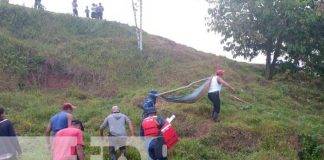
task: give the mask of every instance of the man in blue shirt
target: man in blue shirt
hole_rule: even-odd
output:
[[[8,119],[5,119],[5,110],[2,108],[0,108],[0,156],[9,160],[17,160],[17,152],[20,156],[22,152],[17,138],[16,139],[16,134],[12,124]]]
[[[50,144],[49,135],[50,137],[50,133],[52,130],[52,134],[54,137],[56,133],[60,130],[68,127],[71,126],[71,121],[72,123],[73,118],[72,114],[74,109],[77,107],[75,106],[74,106],[70,103],[64,103],[62,107],[61,111],[56,114],[49,120],[47,128],[45,132],[45,137],[46,135],[48,144]]]

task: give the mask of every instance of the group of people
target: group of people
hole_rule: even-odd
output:
[[[85,160],[84,145],[84,139],[83,135],[84,127],[81,121],[73,118],[73,112],[77,107],[69,103],[64,103],[61,108],[61,111],[52,116],[49,121],[45,133],[48,145],[52,154],[52,160],[66,160],[75,158],[79,160]],[[161,138],[157,140],[153,137],[159,137],[160,135],[160,131],[165,122],[163,118],[157,115],[157,112],[155,107],[156,99],[156,91],[151,91],[149,95],[145,100],[144,105],[144,111],[141,118],[142,120],[140,132],[140,136],[149,137],[149,141],[145,141],[147,151],[148,159],[166,159],[166,156],[161,158],[163,141]],[[135,135],[132,122],[128,117],[120,112],[120,108],[117,106],[113,106],[109,115],[104,120],[100,127],[100,136],[105,137],[104,130],[109,127],[107,134],[108,137],[124,137],[128,136],[125,126],[127,123],[132,137]],[[16,160],[18,156],[22,153],[21,149],[11,122],[5,118],[5,113],[3,108],[0,108],[0,136],[11,136],[14,138],[9,140],[11,142],[6,142],[1,139],[0,143],[0,155],[10,154],[10,160]],[[114,144],[109,144],[109,153],[112,160],[118,160]],[[121,150],[121,156],[125,157],[126,150],[126,146],[120,146],[116,147]],[[66,137],[76,138],[74,143],[66,139]],[[50,138],[51,134],[54,137],[52,141]],[[156,151],[157,147],[161,149],[160,151]]]
[[[64,103],[62,106],[61,111],[56,114],[49,120],[45,135],[47,138],[47,142],[52,154],[52,160],[66,160],[75,157],[79,160],[83,160],[85,159],[83,135],[84,127],[82,122],[73,118],[73,112],[77,107],[69,103]],[[143,107],[144,111],[141,117],[140,136],[145,137],[145,147],[148,159],[167,159],[167,154],[165,154],[164,147],[165,143],[164,139],[161,135],[162,129],[166,122],[161,116],[157,115],[157,111],[155,106],[157,97],[157,92],[153,89],[144,101]],[[124,137],[128,135],[125,126],[127,124],[132,136],[134,136],[134,131],[132,121],[125,115],[120,112],[120,108],[117,106],[113,106],[109,115],[104,120],[100,126],[99,133],[101,137],[104,137],[104,129],[109,128],[107,135],[109,137]],[[0,136],[6,136],[13,137],[6,141],[0,141],[0,155],[8,154],[10,160],[16,160],[18,156],[22,153],[11,122],[5,118],[5,112],[3,108],[0,108]],[[212,78],[208,94],[208,98],[212,101],[213,104],[212,119],[217,122],[219,121],[220,105],[220,92],[223,84],[225,85],[234,91],[235,89],[225,81],[222,77],[224,73],[224,70],[217,70],[216,74],[212,75]],[[121,156],[125,157],[126,149],[126,142],[124,146],[114,146],[113,144],[109,144],[109,153],[112,160],[117,160],[116,148],[121,150]],[[71,143],[69,143],[61,137],[73,137],[77,139],[71,150]],[[54,138],[51,142],[50,138],[51,134]]]
[[[100,2],[98,5],[94,3],[92,3],[92,5],[90,9],[88,8],[90,7],[86,6],[85,13],[87,18],[90,18],[91,15],[91,18],[98,19],[103,19],[103,14],[104,8]],[[73,0],[72,4],[73,12],[73,16],[78,16],[78,12],[77,7],[78,7],[77,2],[77,0]],[[90,11],[91,8],[91,13]]]
[[[77,107],[69,103],[64,103],[61,109],[61,111],[56,114],[49,120],[47,128],[45,132],[45,136],[47,137],[47,142],[51,149],[53,157],[53,160],[65,160],[70,158],[76,156],[78,160],[84,160],[84,148],[83,133],[84,127],[81,121],[73,119],[72,113]],[[149,95],[144,102],[144,111],[142,117],[142,121],[141,125],[140,136],[151,137],[150,141],[145,142],[148,153],[148,159],[167,159],[166,155],[163,157],[162,152],[163,140],[160,138],[154,138],[160,136],[160,131],[165,122],[163,118],[156,115],[157,113],[155,106],[156,100],[157,91],[151,91]],[[126,115],[121,113],[119,106],[113,106],[109,115],[105,118],[103,122],[100,126],[100,136],[105,137],[104,130],[109,127],[107,134],[108,137],[124,137],[128,136],[125,126],[127,124],[130,131],[130,136],[135,136],[133,127],[132,122]],[[109,154],[112,160],[117,160],[116,148],[120,150],[121,156],[125,157],[126,149],[126,144],[123,145],[111,143],[109,145]],[[71,152],[66,152],[72,144],[61,138],[64,137],[76,137],[76,142]],[[51,142],[50,138],[51,132],[54,137],[53,141]],[[160,151],[156,151],[156,148],[160,148]]]
[[[85,13],[87,18],[91,18],[89,17],[96,19],[103,19],[103,14],[104,8],[101,3],[98,4],[92,3],[90,10],[88,6],[86,6]],[[73,0],[72,3],[72,15],[75,16],[79,16],[78,9],[78,5],[77,0]],[[37,9],[43,9],[43,7],[41,3],[41,0],[35,0],[34,4],[34,8]]]
[[[48,146],[50,147],[52,152],[53,160],[66,160],[76,156],[78,160],[85,160],[84,149],[84,145],[83,134],[84,128],[83,123],[79,120],[73,119],[72,113],[77,107],[69,103],[64,103],[61,109],[61,111],[56,114],[49,120],[47,128],[45,132],[47,139]],[[113,106],[111,114],[108,115],[100,126],[100,136],[104,137],[104,129],[109,128],[107,136],[126,136],[128,135],[126,131],[125,124],[128,124],[132,136],[134,132],[131,120],[125,115],[121,113],[118,106]],[[114,146],[109,146],[109,152],[112,160],[117,160],[116,150]],[[71,142],[67,141],[64,137],[76,137],[76,142],[71,152],[67,152],[71,146]],[[125,156],[126,147],[121,145],[121,151],[123,156]],[[50,138],[51,132],[54,137],[53,141],[51,142]]]
[[[93,3],[91,7],[91,18],[98,19],[103,19],[103,14],[104,8],[100,2],[98,5],[94,3]],[[86,13],[86,17],[89,18],[90,18],[90,11],[88,7],[89,6],[86,6],[85,13]]]

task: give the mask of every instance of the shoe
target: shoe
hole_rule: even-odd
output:
[[[214,122],[218,122],[218,113],[217,112],[213,112],[212,118]]]

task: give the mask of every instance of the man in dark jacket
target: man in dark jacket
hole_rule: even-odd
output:
[[[22,152],[14,129],[12,123],[7,119],[5,119],[5,110],[2,108],[0,108],[0,157],[5,159],[8,160],[17,160],[17,152],[19,156]]]
[[[142,119],[144,119],[147,115],[147,111],[152,110],[150,109],[154,109],[155,111],[155,107],[157,95],[157,91],[155,90],[151,90],[148,96],[146,97],[148,98],[145,98],[143,106],[143,110],[144,110],[142,114]]]
[[[161,116],[157,115],[157,111],[155,106],[157,93],[155,90],[152,90],[147,97],[144,102],[144,107],[143,105],[144,111],[142,117],[141,127],[140,132],[140,136],[146,137],[145,138],[145,145],[147,149],[148,153],[149,159],[156,160],[158,159],[165,160],[167,159],[167,149],[164,140],[163,136],[161,134],[161,129],[165,123],[165,121]]]

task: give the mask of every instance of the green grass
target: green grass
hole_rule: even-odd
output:
[[[98,148],[89,146],[90,136],[99,136],[99,127],[113,105],[119,105],[122,112],[129,116],[134,123],[137,135],[140,124],[140,119],[142,112],[136,105],[142,102],[150,90],[154,88],[161,92],[178,87],[211,75],[218,64],[226,70],[225,79],[235,87],[237,91],[232,94],[226,89],[222,91],[221,123],[212,123],[211,118],[211,104],[207,97],[193,104],[175,104],[158,101],[158,112],[165,117],[175,114],[176,118],[173,124],[182,140],[170,152],[170,159],[180,160],[191,159],[270,159],[323,159],[324,129],[324,115],[323,106],[324,98],[323,85],[319,78],[307,78],[303,75],[295,75],[295,77],[286,77],[279,75],[272,81],[266,81],[262,78],[263,66],[236,62],[209,54],[203,53],[162,38],[144,33],[144,52],[137,51],[134,28],[116,22],[100,21],[78,18],[67,15],[43,12],[16,6],[0,4],[0,15],[7,15],[0,18],[0,106],[7,110],[7,117],[12,120],[18,135],[23,136],[43,136],[49,118],[58,111],[62,103],[68,101],[78,106],[73,116],[85,122],[86,153],[90,159],[89,154],[99,154]],[[133,159],[139,159],[138,151],[131,147],[127,155]],[[250,104],[241,103],[228,95],[233,94]],[[103,156],[108,157],[106,151]]]

